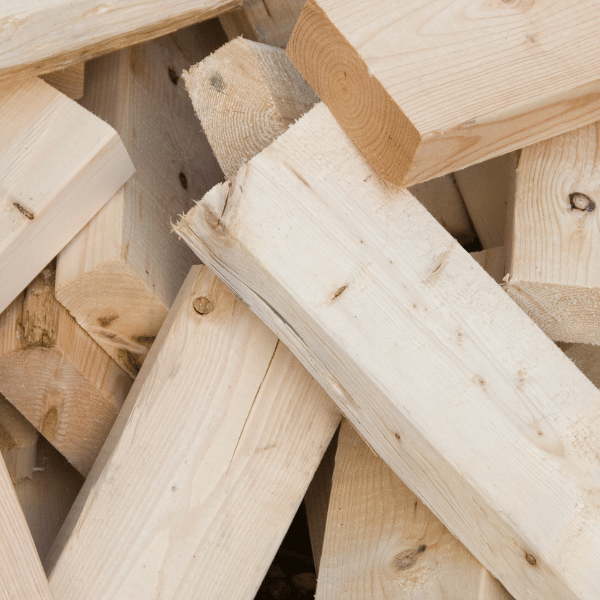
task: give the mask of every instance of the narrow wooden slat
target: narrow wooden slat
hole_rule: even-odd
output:
[[[55,296],[55,266],[51,263],[0,316],[0,391],[69,461],[82,475],[87,475],[111,428],[131,386],[132,380],[76,322],[66,309],[57,302]]]
[[[186,26],[218,16],[241,5],[241,0],[181,0],[174,2],[167,0],[86,0],[75,2],[68,0],[10,0],[0,5],[0,80],[52,72],[74,64],[164,35]]]
[[[380,176],[398,186],[405,187],[532,144],[600,119],[600,52],[595,33],[600,25],[600,17],[595,0],[533,0],[478,2],[471,0],[446,0],[442,3],[425,0],[307,0],[287,47],[289,56]]]
[[[117,133],[105,123],[41,80],[34,78],[0,85],[0,128],[2,139],[0,146],[0,312],[5,309],[130,177],[134,169]]]
[[[507,250],[508,293],[538,324],[551,339],[558,341],[600,344],[600,235],[598,229],[600,222],[600,124],[596,123],[524,149],[520,159],[514,208],[511,212],[512,224]]]
[[[56,599],[107,598],[193,600],[200,592],[203,599],[253,599],[339,422],[339,412],[319,386],[257,317],[205,268],[195,267],[190,273],[140,373],[116,423],[47,559],[51,587]]]
[[[78,100],[83,97],[84,91],[85,62],[81,62],[71,66],[42,76],[41,78],[56,89],[74,100]]]
[[[593,599],[599,590],[600,511],[592,500],[600,491],[597,449],[600,442],[599,392],[406,190],[394,191],[377,177],[323,104],[317,106],[242,169],[234,181],[217,186],[175,227],[202,258],[273,328],[311,371],[370,445],[516,599]]]
[[[57,268],[57,298],[116,362],[132,376],[136,375],[191,265],[197,262],[194,256],[171,232],[171,220],[192,206],[193,201],[223,177],[208,143],[198,124],[180,76],[189,63],[173,40],[167,37],[108,55],[87,64],[87,90],[81,104],[116,128],[136,165],[136,174],[60,255]],[[200,40],[205,56],[213,50],[211,38],[205,43]]]
[[[247,39],[279,47],[285,48],[304,4],[304,0],[246,0],[240,8],[219,17],[222,26],[230,40],[242,36]]]
[[[335,462],[334,482],[331,494],[321,568],[315,600],[360,600],[368,598],[394,598],[405,600],[509,600],[511,596],[476,560],[468,551],[416,497],[378,456],[366,445],[347,420],[342,420]]]

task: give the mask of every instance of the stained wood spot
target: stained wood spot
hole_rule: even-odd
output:
[[[473,377],[473,383],[478,386],[482,388],[486,386],[486,382],[484,378],[480,375],[477,375]]]
[[[525,556],[526,559],[529,564],[533,566],[537,565],[537,561],[535,557],[532,555],[528,553],[526,553]]]
[[[99,326],[104,328],[109,326],[115,321],[119,318],[119,315],[113,314],[108,316],[100,317],[96,320]]]
[[[401,441],[401,435],[396,432],[394,432],[394,437],[399,441]]]
[[[585,212],[591,212],[595,210],[595,202],[588,196],[584,194],[580,193],[571,193],[569,197],[570,206],[571,210],[577,210]]]
[[[184,190],[187,190],[188,188],[188,181],[186,176],[185,173],[181,172],[179,174],[179,180],[181,185]]]
[[[332,300],[334,300],[340,296],[347,288],[346,284],[345,286],[340,287],[336,292],[333,297]]]
[[[56,437],[58,426],[58,412],[57,408],[53,405],[46,413],[43,417],[40,426],[40,432],[48,441],[53,442]]]
[[[28,210],[19,203],[13,203],[14,206],[26,217],[30,220],[34,220],[34,214]]]
[[[212,87],[218,91],[222,91],[225,87],[225,83],[220,73],[216,72],[211,75],[209,80]]]
[[[168,70],[168,74],[169,78],[174,85],[178,85],[177,84],[179,80],[179,77],[177,73],[173,67],[169,67]]]
[[[214,308],[212,301],[205,297],[196,297],[193,301],[193,307],[196,312],[201,315],[205,315],[210,313]]]
[[[396,555],[393,560],[394,567],[398,570],[401,571],[407,570],[415,565],[420,555],[426,550],[427,546],[424,544],[418,547],[418,548],[405,551]]]
[[[117,353],[118,362],[119,362],[130,372],[137,375],[142,365],[142,361],[140,357],[127,350],[123,349],[119,349]]]

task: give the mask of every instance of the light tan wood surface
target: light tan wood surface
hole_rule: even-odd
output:
[[[66,309],[57,302],[54,294],[55,270],[51,263],[0,316],[0,391],[82,474],[87,475],[111,428],[131,386],[132,380],[76,322]]]
[[[189,269],[197,260],[187,247],[171,233],[171,221],[193,205],[193,201],[223,177],[206,139],[199,126],[180,76],[189,63],[173,40],[167,37],[108,55],[87,64],[87,90],[81,104],[112,125],[120,134],[136,166],[136,174],[60,255],[57,268],[57,298],[116,362],[132,376],[136,375]],[[203,47],[205,55],[215,49],[208,45]]]
[[[471,255],[494,280],[500,284],[505,284],[504,279],[506,275],[506,255],[504,246],[485,249],[484,250],[470,253]]]
[[[38,434],[34,427],[28,422],[10,402],[0,395],[0,452],[13,482],[32,476],[35,465],[35,460]]]
[[[86,0],[75,2],[68,0],[10,0],[0,5],[0,80],[47,73],[170,33],[185,26],[212,18],[241,6],[241,0],[179,0],[175,2],[167,0]]]
[[[15,490],[39,555],[43,559],[57,535],[84,481],[83,476],[76,471],[44,438],[40,438],[38,445],[35,470],[30,478],[23,479],[15,483]]]
[[[241,36],[247,39],[283,48],[287,45],[290,36],[304,4],[304,0],[245,0],[241,8],[218,17],[227,35],[231,39]]]
[[[282,339],[321,383],[363,437],[492,574],[518,599],[596,599],[600,583],[600,513],[593,500],[600,492],[597,450],[600,443],[600,393],[406,190],[394,191],[377,177],[324,105],[318,105],[243,168],[233,182],[216,186],[175,228],[206,263],[220,275]]]
[[[477,561],[468,551],[418,499],[393,472],[365,443],[347,420],[342,420],[335,461],[334,482],[331,493],[323,553],[315,600],[361,600],[367,598],[390,598],[408,600],[510,600],[511,596]]]
[[[2,517],[0,521],[0,597],[9,600],[52,600],[52,595],[30,532],[22,510],[20,506],[10,477],[3,459],[0,458],[0,513]]]
[[[184,80],[195,110],[217,159],[226,177],[233,177],[242,164],[266,147],[319,100],[313,91],[300,75],[281,49],[241,38],[237,38],[222,47],[184,74]]]
[[[515,151],[457,171],[453,174],[480,241],[484,249],[499,247],[505,244],[507,211],[513,203],[516,181],[516,171],[518,163],[519,151]]]
[[[522,150],[517,177],[517,187],[514,208],[511,212],[512,226],[507,248],[507,271],[510,275],[506,288],[510,296],[523,308],[551,339],[558,341],[600,344],[600,182],[600,123],[575,130]]]
[[[594,0],[535,0],[445,0],[441,3],[421,0],[307,0],[287,47],[289,56],[380,176],[401,188],[477,163],[593,122],[600,118],[600,55],[595,35],[600,25],[600,13]]]
[[[41,80],[31,78],[17,82],[0,84],[0,129],[3,133],[0,148],[0,286],[0,312],[5,310],[16,297],[101,208],[133,173],[133,166],[116,132],[105,123]]]
[[[47,566],[55,600],[90,598],[101,600],[112,598],[178,600],[202,599],[253,599],[339,422],[339,412],[321,388],[260,320],[203,266],[193,268],[170,312],[113,429],[48,557]]]
[[[42,76],[41,78],[56,89],[74,100],[78,100],[83,97],[84,89],[85,63],[82,62]]]

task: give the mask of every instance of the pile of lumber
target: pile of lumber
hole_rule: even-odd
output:
[[[599,6],[590,0],[307,0],[87,0],[83,2],[21,0],[0,7],[0,600],[401,599],[414,600],[598,600],[600,595],[600,99]],[[296,550],[288,530],[296,515],[304,515],[312,551]]]

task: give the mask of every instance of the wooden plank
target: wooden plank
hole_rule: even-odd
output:
[[[117,192],[105,208],[69,245],[60,255],[57,268],[57,298],[116,362],[132,376],[136,375],[191,265],[197,262],[192,252],[171,233],[171,220],[191,207],[194,201],[222,178],[222,174],[198,123],[179,75],[190,64],[173,41],[167,37],[123,50],[88,63],[87,90],[81,104],[116,128],[136,165],[137,172],[131,180]],[[203,46],[205,56],[215,49],[210,46]]]
[[[4,2],[0,8],[0,81],[55,71],[86,60],[165,35],[183,27],[212,18],[239,7],[242,0],[181,0],[175,3],[168,0],[86,0],[81,3],[68,0],[26,0]]]
[[[29,530],[3,459],[0,459],[0,513],[2,517],[0,521],[0,597],[10,599],[53,600],[42,566]]]
[[[54,597],[63,600],[88,597],[100,600],[111,598],[192,600],[202,591],[202,599],[253,599],[340,420],[337,409],[318,385],[258,318],[204,267],[193,267],[142,369],[110,435],[47,560]]]
[[[596,387],[600,388],[600,346],[588,344],[569,343],[559,342],[558,345],[563,351]]]
[[[335,465],[334,482],[331,495],[322,560],[315,600],[357,600],[367,598],[395,598],[407,600],[510,600],[511,596],[476,560],[468,551],[418,499],[393,472],[365,443],[347,420],[343,420],[339,434]]]
[[[0,394],[0,451],[10,476],[13,482],[32,476],[35,465],[36,448],[38,439],[38,433],[28,421]]]
[[[51,263],[0,316],[0,391],[69,461],[82,475],[87,475],[111,428],[132,384],[132,380],[76,322],[66,309],[57,302],[55,296],[55,268]]]
[[[38,444],[35,470],[30,478],[23,479],[15,483],[15,491],[31,533],[36,548],[40,557],[44,558],[57,535],[84,481],[83,477],[42,437]]]
[[[0,128],[2,135],[0,156],[0,312],[6,308],[127,180],[133,172],[133,166],[116,132],[105,123],[38,78],[0,85]]]
[[[57,71],[41,76],[41,78],[56,89],[74,100],[78,100],[83,97],[84,91],[85,62],[81,62]]]
[[[507,212],[514,199],[519,151],[515,151],[480,163],[458,171],[453,174],[480,241],[484,249],[499,247],[504,245],[505,240]]]
[[[219,48],[227,42],[227,38],[217,18],[195,24],[176,31],[170,34],[170,38],[177,46],[189,64],[193,65],[205,58],[207,53],[207,49]]]
[[[598,232],[600,217],[598,187],[600,180],[600,124],[595,124],[559,136],[523,150],[520,159],[514,208],[511,212],[512,226],[507,252],[508,293],[538,324],[551,339],[558,341],[600,344],[600,323],[597,316],[600,306],[600,236]]]
[[[593,0],[477,2],[470,0],[446,0],[443,5],[425,0],[308,0],[286,48],[289,56],[380,176],[401,188],[480,162],[593,122],[600,119],[600,54],[594,36],[600,25],[600,14]]]
[[[185,83],[195,109],[215,155],[226,177],[231,178],[244,163],[266,147],[319,100],[313,91],[300,75],[281,49],[259,43],[237,38],[222,47],[184,74]]]
[[[486,249],[476,252],[472,252],[471,255],[481,266],[497,283],[501,284],[505,283],[504,279],[506,275],[506,269],[505,265],[506,261],[506,255],[504,246]]]
[[[175,228],[203,259],[261,316],[310,370],[369,444],[516,599],[593,599],[599,590],[600,514],[592,500],[599,492],[597,449],[600,442],[599,392],[406,190],[393,191],[377,177],[323,104],[317,106],[244,167],[233,182],[216,186]]]
[[[246,0],[239,9],[218,17],[229,40],[242,36],[247,39],[278,47],[285,48],[304,4],[304,0]]]

